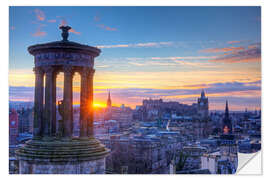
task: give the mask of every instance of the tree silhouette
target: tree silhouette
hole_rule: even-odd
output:
[[[184,153],[181,151],[179,154],[179,161],[177,163],[176,167],[176,171],[180,171],[183,170],[184,167],[188,156]]]

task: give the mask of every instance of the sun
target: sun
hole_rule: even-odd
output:
[[[98,102],[94,102],[93,105],[93,107],[105,108],[106,106],[106,104]]]

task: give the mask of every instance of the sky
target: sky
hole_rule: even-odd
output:
[[[137,105],[141,105],[143,99],[150,98],[154,99],[161,98],[165,101],[175,101],[188,104],[196,103],[198,97],[203,88],[209,100],[209,110],[223,110],[225,106],[225,100],[229,101],[230,110],[250,110],[261,109],[261,7],[115,7],[32,7],[9,7],[9,101],[34,101],[34,58],[27,51],[27,47],[35,44],[61,40],[60,25],[68,25],[72,27],[70,33],[69,40],[100,48],[102,52],[95,60],[94,95],[95,106],[105,106],[107,97],[110,89],[113,106],[124,104],[133,108]],[[74,104],[79,104],[80,76],[76,73],[73,84]],[[57,76],[57,100],[62,99],[63,83],[63,72]]]

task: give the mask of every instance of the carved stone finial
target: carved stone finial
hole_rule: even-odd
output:
[[[58,28],[62,30],[62,34],[61,34],[63,39],[61,40],[64,41],[68,41],[69,32],[68,34],[68,31],[72,28],[69,26],[61,26]]]

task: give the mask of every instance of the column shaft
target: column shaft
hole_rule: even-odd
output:
[[[89,68],[84,67],[81,72],[81,84],[80,101],[80,137],[87,137],[87,117],[89,112],[88,105],[89,100],[88,97],[88,80]]]
[[[46,136],[52,136],[52,123],[54,118],[53,117],[53,110],[54,106],[53,104],[54,102],[53,97],[54,88],[53,84],[54,80],[53,69],[52,67],[48,67],[46,68],[45,69],[46,80],[45,95],[45,114],[43,130],[44,130],[43,135]]]
[[[34,113],[33,130],[33,134],[34,138],[42,135],[42,125],[43,117],[42,119],[43,113],[43,94],[44,90],[43,89],[44,77],[44,73],[41,68],[36,68],[38,67],[34,68],[35,74],[35,91],[34,108]]]
[[[54,72],[53,77],[53,85],[52,89],[53,87],[52,92],[53,92],[52,95],[52,99],[53,103],[52,101],[53,106],[52,113],[52,135],[56,135],[56,80],[57,74],[58,73]]]
[[[87,126],[88,130],[87,131],[88,137],[93,137],[94,135],[93,123],[94,117],[93,100],[93,79],[95,70],[93,69],[91,69],[88,77],[88,100],[87,107],[89,111],[88,115]]]
[[[63,120],[64,128],[63,136],[66,137],[72,137],[73,131],[73,111],[72,88],[72,81],[73,75],[72,68],[71,66],[68,66],[64,67],[64,122]]]

